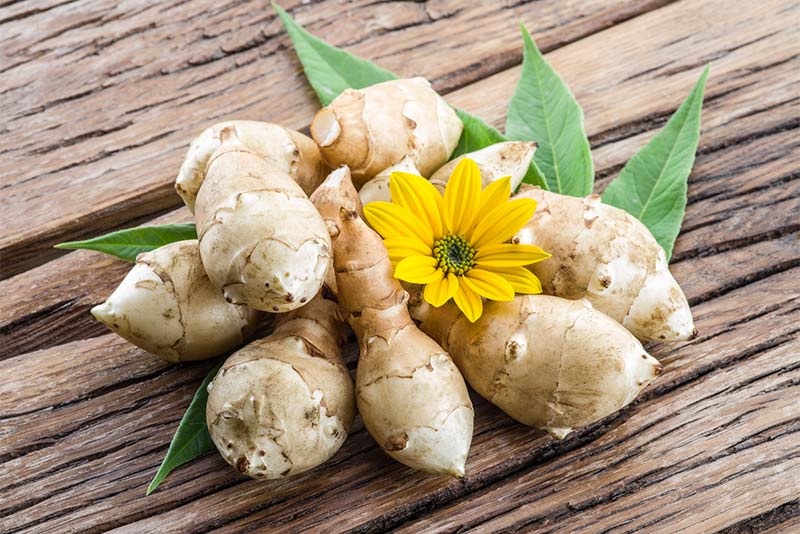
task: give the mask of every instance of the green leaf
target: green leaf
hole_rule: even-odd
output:
[[[225,361],[223,360],[210,371],[197,390],[174,435],[166,455],[146,492],[148,496],[156,489],[172,470],[212,450],[214,446],[206,424],[206,407],[208,396],[207,387]]]
[[[584,196],[591,193],[594,179],[594,172],[588,140],[584,131],[583,111],[566,85],[541,54],[524,25],[520,25],[525,45],[521,77],[508,108],[506,127],[506,136],[515,140],[528,140],[537,142],[539,146],[533,160],[543,172],[549,190],[567,195]]]
[[[688,178],[693,165],[700,135],[701,113],[704,89],[709,69],[706,67],[690,94],[660,132],[627,163],[620,173],[608,186],[601,197],[604,202],[627,211],[645,224],[670,258],[685,212]]]
[[[457,113],[464,126],[464,130],[458,144],[451,157],[451,160],[463,154],[479,150],[493,144],[500,142],[508,141],[509,139],[493,127],[485,123],[477,117],[465,111],[456,109]],[[530,168],[522,182],[547,188],[544,178],[536,163],[532,161]]]
[[[291,39],[308,80],[323,106],[328,104],[346,88],[362,88],[378,83],[399,78],[395,74],[378,66],[372,62],[353,55],[322,40],[308,32],[277,4],[271,4],[278,14]],[[477,117],[461,110],[456,110],[464,125],[464,130],[457,146],[451,158],[480,149],[495,143],[508,140],[503,134]],[[534,163],[524,181],[537,185],[544,186],[544,181]]]
[[[327,105],[346,88],[360,89],[381,82],[396,79],[396,75],[389,71],[381,68],[372,62],[355,56],[316,37],[297,24],[281,7],[274,3],[272,5],[278,14],[291,39],[309,81],[323,106]]]
[[[65,249],[87,249],[101,252],[134,262],[139,253],[150,251],[173,242],[197,238],[195,225],[191,223],[184,224],[169,224],[154,226],[142,226],[118,231],[88,240],[68,242],[57,244],[54,248]]]
[[[461,155],[478,150],[499,142],[503,142],[508,140],[503,134],[493,127],[485,123],[477,117],[463,110],[456,110],[459,118],[464,123],[464,130],[458,144],[451,157],[452,159]]]

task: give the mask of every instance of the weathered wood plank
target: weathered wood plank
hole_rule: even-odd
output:
[[[0,215],[0,252],[4,278],[56,257],[52,244],[140,220],[178,206],[179,198],[171,193],[171,185],[189,140],[210,123],[234,116],[270,120],[298,129],[307,126],[317,107],[285,35],[268,5],[262,2],[202,2],[73,2],[41,12],[36,7],[4,16],[1,69],[0,110],[5,118],[3,144],[0,182],[7,207]],[[297,20],[328,39],[400,72],[428,76],[443,90],[459,87],[520,61],[520,42],[507,36],[516,34],[516,22],[523,19],[538,34],[545,49],[558,46],[666,3],[662,0],[585,3],[548,0],[534,5],[512,4],[501,10],[492,3],[354,2],[330,1],[296,9]]]
[[[723,54],[713,66],[724,92],[709,86],[711,101],[697,169],[692,180],[685,231],[678,243],[673,269],[691,299],[701,336],[690,343],[654,346],[654,354],[667,364],[666,373],[631,408],[557,443],[515,423],[484,402],[477,401],[476,437],[465,480],[451,481],[411,472],[381,455],[367,434],[359,428],[331,463],[297,479],[265,484],[240,479],[214,454],[175,472],[156,496],[144,498],[143,491],[161,459],[175,425],[207,365],[167,367],[110,335],[0,361],[0,373],[9,378],[0,387],[0,422],[0,510],[0,529],[24,529],[31,532],[96,531],[116,527],[132,532],[187,529],[237,531],[253,528],[287,531],[324,528],[374,530],[395,526],[415,532],[466,526],[482,532],[511,528],[568,531],[641,528],[671,532],[695,523],[709,530],[760,527],[777,529],[795,524],[800,496],[797,404],[800,400],[800,288],[797,283],[800,254],[796,214],[797,106],[782,98],[770,102],[772,88],[728,83],[758,67],[759,57],[741,58],[735,47],[750,15],[722,9],[714,17],[736,36],[704,44],[706,53]],[[707,24],[705,4],[685,2],[636,19],[555,52],[570,64],[570,55],[595,54],[599,45],[610,53],[643,40],[666,46],[662,34],[686,26],[700,33]],[[608,179],[613,170],[672,108],[644,100],[618,100],[604,112],[610,128],[599,130],[602,167]],[[797,81],[792,55],[757,74],[779,93]],[[665,80],[642,68],[640,76],[619,84],[623,88],[649,80],[641,95]],[[656,99],[674,106],[686,91],[674,87]],[[115,275],[92,266],[91,274],[110,286]],[[636,116],[639,104],[664,111],[660,116]],[[477,101],[468,87],[453,93],[453,98]],[[6,281],[35,287],[41,279],[19,277]],[[697,73],[688,71],[668,74],[683,78],[687,89]],[[756,21],[753,35],[768,35],[764,21]],[[776,1],[773,10],[786,19],[797,11],[781,11]],[[691,18],[686,4],[701,11]],[[735,123],[714,120],[727,114]],[[92,292],[80,296],[88,307]],[[502,74],[491,81],[501,88]]]
[[[675,259],[790,233],[798,229],[797,198],[785,194],[785,189],[796,190],[798,152],[797,129],[800,124],[800,107],[786,96],[792,84],[800,83],[800,57],[792,56],[771,28],[781,26],[783,14],[776,8],[753,24],[749,13],[726,11],[725,26],[736,30],[709,37],[703,48],[716,57],[706,105],[701,152],[691,181],[689,215],[675,250]],[[708,3],[698,5],[697,19],[681,22],[687,8],[685,4],[672,6],[605,32],[607,37],[589,38],[549,54],[587,109],[587,125],[592,136],[598,172],[605,177],[598,186],[603,187],[615,169],[641,147],[683,98],[697,75],[696,68],[665,75],[656,68],[670,57],[685,62],[698,61],[691,48],[677,49],[668,43],[679,27],[691,39],[703,30],[702,22]],[[101,276],[97,268],[108,264],[81,252],[0,283],[0,290],[7,294],[24,295],[18,301],[0,304],[0,339],[6,343],[2,356],[104,332],[84,312],[111,292],[125,270],[123,264],[114,264],[114,275]],[[516,80],[504,73],[491,79],[452,93],[450,98],[497,123],[505,114],[504,106]],[[780,53],[778,65],[759,70],[762,60],[758,54],[722,53],[731,50],[745,50],[766,39],[766,45]],[[617,49],[634,49],[643,33],[654,46],[631,63],[621,64],[612,60]],[[76,301],[64,302],[64,280],[89,279],[97,280],[91,288],[79,283]],[[53,309],[65,320],[61,330],[38,337],[36,346],[25,349],[28,338],[49,330]],[[597,55],[597,68],[609,76],[584,76],[585,65],[569,58]],[[666,97],[652,98],[661,92],[665,82],[671,89]],[[483,94],[501,94],[497,99],[484,99]],[[741,154],[748,154],[745,167],[740,166]],[[772,200],[779,203],[767,210]],[[621,122],[627,126],[614,129]]]

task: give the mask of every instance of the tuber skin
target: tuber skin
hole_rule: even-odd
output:
[[[270,336],[252,342],[229,357],[208,387],[209,396],[206,408],[206,421],[212,440],[225,460],[242,474],[259,479],[275,479],[291,476],[310,470],[331,458],[345,441],[355,415],[353,384],[342,358],[340,347],[345,338],[345,324],[337,316],[337,304],[318,295],[304,307],[277,317],[274,331]]]
[[[617,322],[595,309],[585,300],[570,300],[544,295],[519,295],[511,302],[487,302],[482,316],[474,323],[470,323],[452,302],[436,309],[416,296],[410,309],[413,317],[420,322],[420,328],[447,349],[473,389],[519,422],[542,429],[561,440],[575,427],[584,426],[608,416],[631,402],[644,387],[660,373],[662,366],[644,350],[640,342]]]
[[[400,162],[387,168],[379,173],[373,178],[362,186],[358,192],[362,204],[364,205],[377,201],[391,202],[390,181],[390,177],[393,172],[403,172],[420,176],[420,172],[414,164],[412,156],[405,156]]]
[[[440,168],[430,177],[430,181],[442,192],[455,168],[462,159],[469,158],[475,161],[480,171],[483,188],[500,179],[509,176],[511,191],[516,191],[522,182],[529,168],[537,146],[535,142],[510,141],[497,143],[476,151],[455,158]]]
[[[350,167],[354,184],[359,188],[383,170],[397,163],[406,155],[411,155],[414,163],[423,176],[427,176],[445,163],[458,144],[463,125],[453,109],[431,87],[426,79],[419,77],[382,82],[359,90],[347,89],[315,115],[311,127],[311,135],[320,148],[323,157],[332,168],[345,164]]]
[[[358,194],[352,186],[351,177],[349,168],[345,165],[338,168],[329,174],[325,180],[309,198],[317,209],[325,223],[332,242],[336,241],[341,229],[341,212],[342,208],[362,214],[362,205]],[[335,273],[332,261],[325,277],[325,286],[335,298],[338,294]]]
[[[514,238],[514,242],[537,244],[553,255],[551,259],[529,267],[542,282],[544,293],[571,299],[586,298],[596,308],[618,321],[642,341],[675,341],[692,339],[696,334],[689,305],[683,292],[669,271],[664,250],[641,222],[621,209],[601,203],[599,196],[592,195],[583,199],[556,194],[532,187],[523,187],[517,196],[536,199],[538,207],[530,222]]]
[[[253,332],[262,314],[249,308],[228,303],[209,279],[202,265],[197,239],[171,243],[138,256],[135,265],[107,300],[91,310],[93,316],[123,338],[168,362],[203,360],[215,357],[242,344]]]
[[[393,276],[393,270],[381,238],[365,224],[357,212],[343,208],[340,233],[334,244],[334,262],[340,302],[359,341],[360,354],[356,376],[356,398],[360,414],[368,431],[387,454],[407,466],[429,472],[462,477],[472,437],[474,413],[463,378],[447,353],[433,340],[421,332],[410,318],[407,307],[408,295]],[[352,184],[342,183],[352,190]]]
[[[316,144],[307,136],[279,125],[265,122],[238,120],[220,122],[205,130],[193,140],[182,165],[175,183],[175,189],[189,209],[194,213],[197,194],[205,177],[206,166],[212,155],[221,145],[221,133],[223,129],[234,127],[241,142],[250,150],[282,171],[290,175],[300,186],[307,195],[311,194],[322,181],[329,170],[323,160]]]
[[[229,302],[248,305],[256,309],[273,312],[286,312],[306,304],[319,292],[331,260],[331,244],[326,225],[306,195],[290,175],[277,168],[241,143],[235,127],[226,127],[219,133],[223,143],[208,161],[206,175],[196,199],[196,220],[202,260],[211,281],[222,291]]]

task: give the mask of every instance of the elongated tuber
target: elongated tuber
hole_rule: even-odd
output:
[[[544,295],[519,295],[511,302],[487,302],[482,316],[474,323],[470,323],[452,302],[436,309],[416,297],[410,311],[421,328],[447,349],[471,386],[481,395],[519,422],[543,429],[561,440],[572,428],[589,424],[611,414],[631,402],[642,389],[659,374],[662,365],[644,350],[640,342],[617,322],[595,309],[585,300],[570,300]]]
[[[529,223],[514,238],[515,242],[537,244],[552,254],[553,258],[530,267],[542,282],[544,293],[571,299],[586,298],[596,308],[618,321],[642,341],[670,341],[691,339],[695,333],[691,312],[685,295],[669,271],[664,251],[644,225],[623,210],[601,203],[600,198],[594,195],[581,199],[548,192],[537,188],[526,187],[516,196],[536,199],[538,208]]]
[[[358,194],[352,186],[351,177],[349,168],[345,165],[338,168],[332,172],[328,176],[310,197],[311,201],[317,209],[326,224],[332,243],[338,236],[341,229],[341,220],[342,207],[349,211],[353,211],[362,214],[362,205]],[[325,285],[333,296],[338,296],[338,290],[333,265],[332,261],[325,276]]]
[[[139,255],[134,266],[118,287],[105,302],[90,310],[93,316],[126,340],[170,362],[201,360],[217,356],[242,344],[254,330],[261,313],[246,307],[228,303],[208,278],[201,262],[197,240],[186,240],[172,243]]]
[[[463,126],[452,108],[430,86],[429,82],[423,78],[413,78],[388,81],[357,90],[347,89],[316,114],[311,126],[311,134],[329,165],[335,167],[345,164],[350,167],[355,185],[359,188],[381,171],[397,163],[406,155],[412,155],[414,164],[425,177],[444,164],[457,145]]]
[[[233,120],[216,124],[208,128],[192,141],[175,183],[176,190],[190,210],[194,211],[196,198],[205,176],[206,167],[211,156],[221,145],[221,133],[224,128],[235,127],[239,139],[243,145],[276,168],[290,175],[300,186],[306,194],[310,195],[323,180],[328,170],[315,143],[307,136],[279,125],[265,122],[240,120]]]
[[[219,132],[223,143],[208,161],[206,175],[196,199],[196,219],[202,260],[210,278],[230,302],[247,305],[264,311],[285,312],[305,304],[319,292],[331,260],[331,244],[326,225],[304,192],[290,176],[239,142],[237,127],[226,127]]]
[[[415,167],[412,156],[406,156],[400,162],[385,169],[379,173],[373,178],[363,185],[358,192],[362,203],[364,205],[377,201],[391,201],[390,180],[392,172],[404,172],[416,175],[420,175],[420,171]]]
[[[430,472],[462,476],[472,437],[474,413],[463,378],[447,353],[435,342],[419,330],[409,316],[407,305],[408,295],[393,276],[393,270],[381,238],[366,225],[356,212],[344,209],[340,233],[335,241],[335,265],[340,304],[348,314],[348,319],[359,340],[360,355],[356,378],[356,396],[358,407],[366,428],[387,454],[410,467]]]
[[[307,306],[277,317],[274,333],[268,337],[252,342],[228,358],[208,387],[209,394],[206,409],[207,425],[212,439],[222,456],[241,473],[254,478],[274,479],[298,474],[318,466],[335,454],[346,438],[354,418],[355,407],[352,381],[341,355],[340,346],[345,336],[344,323],[336,318],[337,304],[318,295]]]
[[[429,179],[440,191],[443,191],[453,171],[460,161],[465,158],[473,159],[479,168],[483,187],[499,179],[510,176],[510,187],[513,192],[519,187],[529,168],[537,146],[534,142],[511,141],[494,144],[479,150],[459,156],[438,169]]]

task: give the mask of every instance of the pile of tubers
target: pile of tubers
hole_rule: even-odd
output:
[[[487,302],[482,316],[471,324],[451,301],[437,308],[424,301],[418,287],[400,285],[382,241],[363,219],[363,204],[390,199],[390,173],[403,171],[425,176],[442,191],[457,160],[449,161],[464,127],[451,107],[421,78],[384,82],[359,90],[349,89],[315,115],[310,137],[277,125],[253,121],[226,121],[205,130],[193,141],[176,180],[175,189],[195,216],[199,239],[173,243],[139,256],[134,267],[106,302],[92,309],[93,315],[121,337],[170,362],[210,359],[235,349],[208,386],[207,423],[212,439],[226,461],[249,477],[273,479],[301,473],[328,461],[344,443],[358,410],[367,430],[389,456],[414,469],[463,477],[473,432],[474,413],[466,384],[519,422],[542,429],[559,439],[622,408],[659,374],[662,365],[645,351],[641,342],[689,340],[695,333],[687,300],[668,270],[664,251],[640,221],[592,196],[580,200],[523,185],[516,195],[537,199],[538,208],[528,224],[511,241],[539,245],[553,257],[529,267],[541,280],[545,295],[517,295],[512,302]],[[537,147],[531,142],[503,142],[466,155],[478,164],[484,185],[510,175],[512,191],[519,187]],[[340,352],[350,326],[358,339],[359,355],[354,384]],[[248,343],[265,313],[276,314],[272,334]]]

